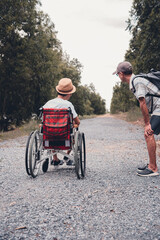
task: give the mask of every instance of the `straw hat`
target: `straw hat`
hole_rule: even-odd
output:
[[[76,91],[76,87],[72,84],[72,80],[68,78],[62,78],[59,82],[57,86],[56,87],[57,92],[61,94],[71,94],[75,92]]]

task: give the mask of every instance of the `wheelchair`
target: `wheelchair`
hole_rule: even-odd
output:
[[[39,129],[31,132],[28,138],[26,146],[25,157],[25,165],[27,174],[34,178],[38,175],[40,168],[42,168],[42,170],[45,174],[47,172],[49,165],[53,159],[54,154],[60,154],[65,157],[73,161],[73,167],[74,165],[76,175],[79,180],[85,177],[86,163],[86,158],[85,137],[84,133],[79,131],[78,128],[74,128],[73,117],[70,109],[42,109],[42,122]],[[71,153],[67,153],[68,149]]]

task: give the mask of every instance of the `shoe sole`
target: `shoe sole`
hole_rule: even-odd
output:
[[[138,173],[137,171],[137,175],[143,177],[154,177],[159,176],[159,173],[157,172],[152,173],[148,174],[141,174],[140,172]]]

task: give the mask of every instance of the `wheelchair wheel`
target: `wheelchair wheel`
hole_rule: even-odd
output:
[[[83,178],[85,177],[86,163],[86,155],[85,142],[85,138],[84,133],[81,133],[80,149],[80,158],[81,172],[81,177]]]
[[[75,171],[78,179],[84,178],[85,174],[86,162],[86,158],[85,145],[85,141],[84,134],[77,131],[75,137]]]
[[[29,154],[29,162],[30,174],[34,179],[37,175],[39,170],[40,164],[40,153],[41,155],[40,149],[41,143],[42,145],[40,135],[38,130],[37,130],[32,134],[31,139]]]
[[[30,175],[29,160],[29,152],[31,140],[31,137],[34,132],[32,131],[29,136],[27,141],[25,155],[25,166],[27,174]]]

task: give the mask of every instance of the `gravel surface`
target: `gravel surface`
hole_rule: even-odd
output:
[[[143,128],[139,126],[130,124],[122,120],[109,117],[102,117],[81,121],[80,131],[84,132],[86,137],[87,165],[86,178],[82,180],[76,179],[74,168],[68,167],[64,165],[56,169],[51,165],[47,173],[40,172],[37,178],[33,179],[26,174],[25,169],[24,159],[27,136],[11,140],[0,142],[0,168],[1,174],[0,179],[1,191],[0,208],[0,239],[27,239],[32,240],[36,239],[59,240],[103,240],[107,239],[130,240],[156,240],[160,239],[160,207],[159,203],[160,191],[160,177],[138,177],[136,174],[137,167],[142,164],[147,162],[147,152],[143,134]]]

